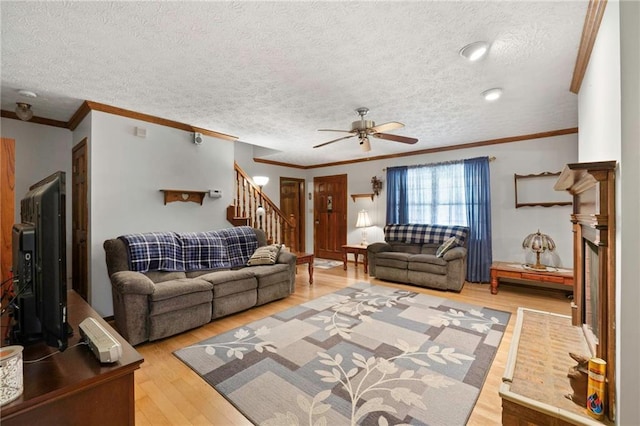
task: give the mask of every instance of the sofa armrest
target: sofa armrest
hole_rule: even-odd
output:
[[[121,294],[132,294],[149,295],[153,293],[155,288],[153,281],[143,274],[138,272],[128,271],[121,271],[115,273],[110,276],[111,283],[115,291]]]
[[[297,257],[293,253],[285,251],[280,251],[276,263],[280,264],[284,264],[295,265],[296,263]]]
[[[467,249],[463,247],[454,247],[446,252],[443,256],[444,261],[451,261],[456,259],[465,258],[467,254]]]
[[[374,255],[377,253],[385,251],[392,251],[392,249],[391,245],[385,242],[377,242],[371,244],[367,246],[367,250],[370,257],[372,253]]]
[[[376,276],[376,255],[381,252],[392,251],[392,246],[385,242],[377,242],[371,244],[367,246],[368,263],[368,272],[369,276],[374,277]]]

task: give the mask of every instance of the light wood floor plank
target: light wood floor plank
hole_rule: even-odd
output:
[[[501,425],[501,402],[498,392],[504,370],[513,333],[517,308],[523,307],[570,315],[570,302],[563,292],[530,288],[519,285],[501,285],[499,294],[491,296],[488,284],[466,283],[461,293],[444,292],[372,279],[363,273],[361,264],[357,269],[351,264],[346,272],[340,266],[327,270],[315,269],[313,286],[309,286],[307,270],[300,270],[296,278],[296,293],[287,298],[234,315],[216,320],[202,327],[160,341],[142,344],[136,347],[146,360],[135,374],[136,422],[141,425],[190,424],[204,424],[226,426],[247,426],[251,424],[238,410],[188,367],[173,355],[173,351],[281,311],[337,290],[354,283],[363,281],[447,298],[458,301],[511,312],[512,316],[502,340],[468,424],[473,425]]]

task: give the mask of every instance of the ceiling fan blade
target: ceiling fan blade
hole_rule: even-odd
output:
[[[344,130],[328,129],[318,129],[318,131],[323,131],[336,132],[353,133],[355,132],[352,130],[346,131],[348,130]]]
[[[388,140],[405,143],[408,144],[414,144],[418,142],[418,139],[410,137],[408,137],[397,135],[382,133],[375,133],[371,136],[378,138]]]
[[[401,122],[391,121],[393,122],[389,122],[385,123],[372,127],[369,129],[369,133],[378,133],[392,130],[397,129],[404,127],[404,124],[400,123]]]
[[[322,147],[335,142],[345,139],[351,138],[355,136],[356,135],[349,135],[351,136],[347,136],[335,139],[315,146],[313,146],[313,148],[317,148]]]

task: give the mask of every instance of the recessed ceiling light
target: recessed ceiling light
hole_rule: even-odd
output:
[[[486,101],[494,101],[500,98],[502,94],[503,90],[500,88],[492,88],[482,92],[482,95]]]
[[[476,61],[480,59],[485,56],[488,51],[489,47],[489,43],[482,41],[478,41],[464,46],[459,52],[461,56],[471,61]]]
[[[31,98],[36,98],[37,96],[37,94],[35,92],[23,89],[18,90],[18,92],[20,95]]]

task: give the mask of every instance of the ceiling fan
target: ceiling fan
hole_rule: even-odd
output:
[[[360,107],[355,110],[360,116],[360,120],[352,122],[352,130],[319,129],[319,131],[326,131],[351,133],[351,135],[339,138],[315,146],[312,148],[319,148],[341,140],[358,136],[362,150],[366,152],[371,150],[371,146],[368,137],[372,136],[376,138],[411,144],[415,144],[419,139],[385,133],[383,132],[404,127],[404,124],[394,121],[381,124],[376,126],[374,121],[364,119],[365,115],[370,111],[365,107]]]

